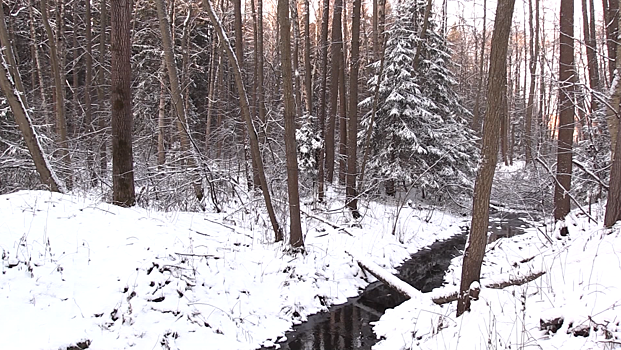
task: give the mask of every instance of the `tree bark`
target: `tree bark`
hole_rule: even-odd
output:
[[[533,140],[532,125],[533,113],[536,93],[535,92],[536,78],[537,62],[539,55],[539,33],[538,22],[536,31],[533,22],[533,17],[532,0],[529,0],[529,17],[530,39],[530,59],[529,66],[530,80],[528,100],[527,104],[525,120],[525,160],[526,164],[530,164],[533,160],[532,151]],[[539,7],[539,0],[535,0],[535,6]],[[540,21],[537,17],[536,22]]]
[[[211,21],[215,28],[223,49],[227,55],[231,65],[237,89],[240,97],[241,113],[246,123],[248,133],[250,141],[252,155],[256,160],[257,168],[261,186],[268,213],[275,235],[275,241],[281,241],[283,238],[282,230],[279,225],[273,208],[265,174],[256,131],[254,127],[250,113],[247,94],[243,82],[240,68],[230,43],[221,23],[218,19],[211,5],[210,0],[202,0],[203,5],[208,14]]]
[[[324,0],[323,3],[321,41],[320,39],[321,77],[321,86],[319,94],[320,102],[318,116],[318,126],[319,136],[322,141],[325,137],[326,109],[327,72],[328,33],[329,7],[329,0]],[[318,151],[318,198],[319,202],[323,202],[325,194],[324,191],[325,171],[324,166],[324,158],[325,146],[322,146]]]
[[[107,171],[107,165],[108,161],[107,156],[107,147],[106,118],[103,117],[104,112],[105,98],[104,88],[105,84],[104,67],[106,47],[106,31],[108,14],[106,0],[101,0],[100,11],[100,24],[99,59],[99,68],[97,78],[97,93],[99,118],[98,126],[100,138],[99,143],[99,159],[100,175],[103,179]]]
[[[335,140],[335,133],[337,114],[338,97],[339,71],[342,52],[342,46],[340,42],[342,40],[341,35],[342,0],[335,0],[334,4],[332,22],[331,57],[331,72],[330,95],[330,110],[328,116],[328,122],[326,127],[325,142],[325,163],[326,181],[332,184],[334,176]]]
[[[507,77],[506,72],[508,41],[510,33],[515,0],[498,1],[491,47],[487,99],[487,106],[482,141],[482,159],[476,176],[473,203],[471,230],[467,246],[464,255],[457,312],[457,317],[470,309],[470,298],[468,292],[472,283],[480,280],[481,265],[483,260],[487,238],[487,229],[489,221],[489,205],[491,190],[498,154],[498,142],[501,119],[503,114],[502,105],[503,96],[506,92]]]
[[[30,19],[29,27],[33,44],[33,50],[35,65],[35,67],[37,74],[39,89],[41,101],[41,113],[43,113],[46,126],[50,124],[49,115],[48,110],[47,95],[45,91],[45,86],[42,69],[41,59],[39,55],[39,47],[40,45],[37,39],[36,31],[34,26],[35,20],[33,7],[32,0],[28,0],[29,15]]]
[[[356,220],[360,215],[357,209],[357,193],[356,189],[357,159],[356,155],[357,147],[357,129],[358,123],[357,116],[358,94],[359,53],[361,0],[354,0],[353,6],[352,29],[352,37],[350,65],[350,87],[349,110],[347,150],[347,165],[346,188],[346,204]]]
[[[304,243],[301,226],[299,193],[298,188],[298,170],[295,131],[296,127],[295,122],[295,103],[293,91],[293,85],[291,55],[290,38],[291,38],[288,0],[278,0],[278,21],[280,25],[281,40],[280,41],[282,72],[283,76],[283,92],[285,132],[285,146],[287,170],[287,177],[289,204],[290,224],[290,245],[295,248],[303,247]]]
[[[92,139],[94,129],[92,123],[92,107],[91,92],[93,76],[92,57],[92,39],[91,16],[91,10],[90,1],[85,1],[85,19],[86,52],[85,56],[86,72],[85,85],[84,89],[85,107],[86,143],[86,150],[87,170],[89,174],[90,185],[94,187],[97,183],[93,158]]]
[[[570,210],[570,197],[567,195],[571,188],[572,164],[572,151],[574,128],[574,104],[573,100],[575,88],[572,80],[575,73],[574,64],[574,44],[573,40],[574,32],[574,19],[573,21],[574,7],[573,0],[561,0],[560,19],[560,48],[559,71],[559,123],[557,157],[557,181],[555,185],[554,204],[555,202],[554,217],[556,221],[563,220]]]
[[[618,44],[617,41],[619,10],[619,0],[602,0],[603,6],[604,18],[606,30],[606,37],[608,60],[608,69],[611,83],[614,76],[614,70],[616,69],[617,51]]]
[[[313,115],[313,110],[312,105],[313,101],[312,80],[311,54],[310,31],[310,4],[309,0],[305,0],[304,25],[304,35],[305,47],[304,54],[305,76],[306,109],[306,111],[309,115]]]
[[[483,72],[484,70],[484,58],[486,42],[486,23],[487,1],[483,0],[483,24],[482,29],[481,48],[479,61],[478,78],[476,94],[473,117],[471,126],[474,131],[478,134],[481,130],[480,123],[481,125],[480,110],[480,100],[484,76]]]
[[[113,167],[113,204],[129,207],[135,205],[135,194],[133,164],[132,135],[133,126],[131,80],[131,50],[130,25],[132,14],[131,0],[111,0],[110,16],[111,20],[111,97],[112,119],[112,145]]]

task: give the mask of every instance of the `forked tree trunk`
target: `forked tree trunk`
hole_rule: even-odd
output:
[[[265,174],[256,131],[251,118],[247,94],[243,82],[239,65],[230,43],[224,31],[223,26],[217,17],[211,5],[210,0],[203,0],[203,4],[220,40],[222,48],[226,53],[231,64],[236,85],[240,98],[241,112],[242,116],[245,120],[250,141],[252,155],[256,160],[257,168],[262,190],[268,213],[275,235],[275,241],[281,241],[283,238],[282,230],[279,225],[273,208]]]
[[[283,90],[285,137],[285,146],[287,170],[287,179],[289,203],[290,225],[290,245],[295,248],[304,247],[304,242],[301,227],[299,194],[298,187],[298,169],[296,149],[295,128],[295,103],[293,91],[292,65],[291,60],[289,7],[288,0],[278,0],[277,11],[281,37],[280,44],[283,81]]]
[[[350,86],[349,109],[347,152],[346,200],[346,204],[356,219],[360,216],[357,207],[356,174],[357,176],[357,130],[358,122],[357,117],[358,95],[358,82],[359,64],[360,26],[361,0],[354,0],[353,8],[351,56],[350,63]]]
[[[571,188],[572,164],[572,152],[574,128],[574,104],[573,100],[575,88],[573,78],[575,72],[574,67],[574,22],[573,18],[574,8],[573,0],[561,0],[560,19],[560,49],[559,72],[559,123],[557,157],[557,170],[554,199],[555,206],[554,211],[554,216],[555,220],[564,220],[565,216],[570,212],[570,198],[568,193]]]
[[[170,27],[166,15],[163,0],[155,0],[158,14],[166,65],[169,79],[172,103],[174,107],[182,151],[188,155],[187,160],[187,165],[191,170],[192,183],[195,193],[195,195],[199,202],[203,199],[204,193],[200,177],[198,173],[199,162],[196,158],[196,153],[190,143],[190,137],[184,103],[179,83],[179,79],[174,57]]]
[[[111,0],[111,9],[110,13],[111,23],[111,98],[112,120],[112,145],[113,167],[113,203],[122,206],[133,206],[135,202],[135,194],[133,164],[132,135],[133,125],[131,85],[131,49],[130,26],[132,10],[131,0]]]
[[[506,72],[508,41],[510,33],[515,0],[498,1],[491,47],[487,97],[487,105],[482,140],[482,158],[480,167],[477,173],[474,192],[471,229],[466,249],[464,255],[457,311],[457,317],[470,309],[470,297],[468,292],[472,283],[480,280],[481,267],[485,251],[489,218],[489,204],[492,184],[498,157],[498,142],[502,113],[502,101],[506,92],[507,77]]]
[[[0,5],[0,46],[4,47],[0,55],[0,87],[4,95],[7,100],[31,156],[42,183],[50,187],[53,192],[66,192],[64,185],[56,176],[47,159],[40,144],[31,118],[29,114],[27,105],[23,98],[25,96],[19,72],[15,63],[15,58],[6,27],[4,15],[4,9]],[[10,71],[6,71],[5,67],[9,67]]]

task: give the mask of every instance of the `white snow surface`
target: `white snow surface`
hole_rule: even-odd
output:
[[[471,311],[456,319],[456,302],[440,306],[430,303],[430,296],[458,288],[463,257],[454,258],[445,279],[446,286],[431,293],[426,300],[410,300],[385,313],[374,328],[375,333],[386,338],[372,348],[380,350],[413,349],[577,349],[606,349],[621,348],[621,225],[609,230],[593,222],[576,210],[565,219],[570,235],[562,237],[554,232],[546,232],[546,226],[528,229],[525,234],[498,240],[488,245],[482,270],[482,285],[543,271],[547,271],[543,276],[527,284],[505,288],[501,290],[482,288],[479,299],[472,302]],[[549,321],[559,317],[563,319],[562,326],[555,332],[541,327],[541,321]],[[558,230],[554,225],[548,224],[549,230]]]
[[[400,214],[395,236],[391,234],[396,208],[371,203],[363,212],[361,228],[349,227],[346,234],[314,219],[304,218],[306,254],[289,254],[286,243],[274,243],[271,232],[255,222],[268,222],[264,214],[159,212],[138,208],[122,208],[82,197],[39,191],[22,191],[0,197],[0,251],[2,257],[0,283],[0,349],[64,349],[83,341],[91,342],[89,349],[254,349],[280,340],[291,326],[306,319],[307,315],[327,309],[328,304],[341,303],[358,294],[369,282],[348,251],[391,271],[412,253],[436,240],[459,233],[464,220],[433,209],[405,207]],[[391,321],[381,321],[377,328],[384,333],[398,333],[406,324],[390,326]],[[599,274],[594,273],[588,281],[598,291],[608,288]],[[346,226],[343,211],[336,210],[323,218]],[[406,306],[386,315],[388,320],[398,314],[408,316],[413,305]],[[597,307],[611,306],[603,302],[605,293],[584,295],[589,300],[600,298]],[[606,243],[601,243],[600,253],[613,249]],[[561,254],[563,264],[569,264],[573,257]],[[251,226],[246,221],[255,221],[253,232],[244,228]]]

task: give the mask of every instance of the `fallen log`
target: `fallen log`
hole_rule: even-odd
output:
[[[407,297],[411,298],[415,298],[419,297],[422,293],[416,289],[406,282],[400,279],[392,274],[371,261],[366,259],[356,259],[359,266],[370,273],[379,280],[401,294]]]
[[[401,294],[409,298],[418,298],[424,294],[406,282],[400,279],[373,262],[367,259],[359,258],[348,252],[349,255],[353,257],[361,268],[369,273],[385,284]],[[532,281],[544,275],[546,271],[539,271],[525,276],[510,276],[506,279],[495,280],[491,281],[481,281],[481,285],[485,288],[494,289],[503,289],[510,286],[521,285]],[[430,299],[436,304],[440,305],[452,302],[457,300],[459,292],[458,290],[449,290],[434,294]]]
[[[540,271],[524,276],[509,276],[509,278],[505,280],[485,281],[486,280],[480,281],[484,288],[495,289],[503,289],[510,286],[522,285],[535,280],[545,274],[545,271]],[[432,301],[436,304],[440,305],[452,302],[457,300],[458,298],[459,291],[455,290],[450,290],[443,293],[436,293],[436,295],[432,296]]]

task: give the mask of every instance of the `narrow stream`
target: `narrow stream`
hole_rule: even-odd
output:
[[[309,316],[308,321],[293,327],[293,330],[286,333],[286,341],[279,343],[281,349],[300,350],[368,350],[379,341],[373,332],[371,323],[377,321],[387,309],[396,307],[407,299],[380,282],[376,282],[369,285],[359,296],[348,299],[346,303],[332,306],[328,311]],[[416,253],[399,268],[399,277],[421,291],[428,292],[443,285],[445,272],[453,258],[462,254],[466,243],[468,227],[464,226],[462,233],[445,240],[438,241]],[[488,237],[490,241],[523,233],[528,224],[529,215],[525,213],[507,212],[491,212]],[[274,348],[261,348],[265,350]]]

